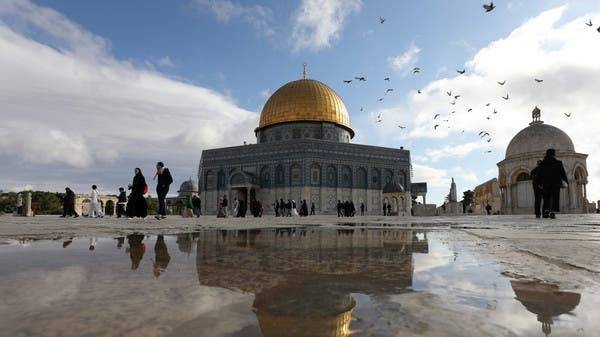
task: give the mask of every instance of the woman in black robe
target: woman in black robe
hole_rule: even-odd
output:
[[[127,215],[131,218],[136,217],[140,217],[145,218],[147,215],[148,207],[146,201],[144,197],[146,186],[146,182],[144,176],[139,168],[135,168],[135,173],[132,184],[128,185],[131,191],[127,205]]]

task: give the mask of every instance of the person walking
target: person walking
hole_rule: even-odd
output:
[[[530,176],[532,180],[532,185],[534,193],[534,211],[536,218],[541,218],[541,214],[542,194],[541,182],[539,180],[539,171],[542,160],[538,160],[535,168],[530,172]]]
[[[198,195],[194,194],[192,198],[192,201],[194,213],[198,218],[201,214],[201,200]]]
[[[157,182],[156,190],[158,199],[158,214],[154,217],[157,219],[166,219],[166,196],[168,193],[170,184],[174,181],[168,168],[164,167],[164,163],[159,161],[156,165],[156,171],[155,178],[158,177]]]
[[[315,206],[314,202],[311,202],[311,206],[310,215],[315,215]]]
[[[92,185],[91,198],[90,206],[88,216],[92,218],[99,217],[103,218],[104,214],[101,209],[99,199],[99,193],[97,189],[97,185]]]
[[[126,193],[123,187],[119,187],[119,192],[117,206],[117,218],[121,218],[122,216],[126,215],[125,210],[125,206],[127,202],[127,198]]]
[[[487,203],[485,207],[485,208],[487,215],[491,215],[492,207],[489,203],[490,202],[485,202]]]
[[[361,216],[364,216],[365,206],[363,202],[361,202],[360,208],[360,212]]]
[[[67,216],[76,218],[80,215],[75,211],[75,193],[68,187],[66,187],[65,190],[66,194],[63,200],[63,215],[60,217],[67,217]]]
[[[127,205],[127,216],[130,218],[137,217],[146,218],[148,210],[148,206],[144,195],[147,191],[147,185],[144,177],[140,168],[134,168],[134,175],[132,183],[128,187],[131,191]]]
[[[226,194],[225,196],[224,194],[221,205],[222,209],[222,212],[225,218],[226,217],[228,216],[228,202]]]
[[[383,211],[383,215],[385,216],[387,215],[386,211],[387,213],[387,205],[385,201],[383,204],[383,209],[382,207]]]
[[[543,196],[543,217],[555,219],[555,213],[560,211],[560,190],[564,181],[568,184],[568,180],[562,161],[556,159],[556,153],[555,149],[548,149],[544,158],[539,168],[538,175],[538,179],[541,183]]]

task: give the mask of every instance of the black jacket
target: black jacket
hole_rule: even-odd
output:
[[[172,175],[171,174],[168,168],[164,168],[162,174],[158,174],[158,182],[157,180],[158,186],[156,187],[164,187],[162,188],[168,187],[173,181]]]
[[[553,157],[545,157],[539,167],[536,180],[545,188],[554,188],[562,186],[562,182],[564,181],[568,183],[568,181],[564,167],[562,161],[558,160]]]

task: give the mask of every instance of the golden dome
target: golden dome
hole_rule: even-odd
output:
[[[256,131],[272,125],[283,123],[307,121],[328,122],[336,124],[348,130],[353,138],[354,133],[350,126],[349,115],[343,102],[339,95],[331,88],[319,81],[308,79],[300,79],[286,84],[277,90],[267,101],[261,113],[259,126]]]

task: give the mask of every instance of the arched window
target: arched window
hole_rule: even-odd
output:
[[[217,186],[216,181],[216,176],[213,171],[208,171],[207,173],[206,171],[205,182],[205,189],[208,190],[214,190],[216,187]]]
[[[517,176],[516,181],[518,182],[531,180],[530,175],[526,172],[522,172]]]
[[[382,188],[381,187],[380,177],[380,173],[379,169],[374,168],[371,172],[371,186],[376,189]]]
[[[226,182],[225,173],[223,170],[220,170],[218,174],[218,184],[217,188],[220,190],[224,189],[225,187]]]
[[[366,188],[367,186],[367,173],[365,169],[363,168],[358,168],[356,172],[356,187],[359,188]]]
[[[330,165],[327,167],[326,176],[326,183],[328,187],[337,187],[337,170],[334,165]]]
[[[302,177],[301,166],[298,164],[293,164],[290,168],[290,180],[291,186],[300,186],[302,183]]]
[[[315,186],[319,186],[321,183],[321,169],[319,165],[317,164],[313,164],[311,167],[310,173],[311,179],[311,185]]]
[[[350,166],[343,166],[342,168],[341,183],[342,187],[351,188],[352,186],[352,170]]]
[[[277,186],[284,186],[284,181],[285,183],[284,176],[284,172],[283,165],[279,164],[280,165],[277,165],[275,173],[275,182]]]
[[[260,182],[261,187],[266,188],[270,187],[271,183],[271,172],[269,167],[268,166],[264,166],[261,170],[260,180],[261,184]]]
[[[393,180],[393,171],[389,169],[385,169],[384,172],[384,183],[387,184],[392,182]]]

